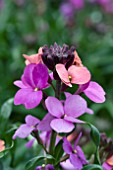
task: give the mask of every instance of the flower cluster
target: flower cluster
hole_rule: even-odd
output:
[[[36,170],[40,170],[44,169],[51,170],[57,169],[59,167],[70,170],[72,166],[74,169],[81,170],[84,166],[88,164],[88,160],[86,160],[85,156],[81,148],[78,143],[83,133],[76,133],[76,140],[71,142],[75,142],[73,147],[68,140],[68,136],[75,128],[77,124],[85,124],[85,120],[81,120],[81,116],[87,113],[92,115],[94,111],[89,108],[87,102],[87,101],[80,95],[84,93],[88,98],[94,102],[99,103],[103,103],[105,100],[105,93],[102,87],[97,83],[91,80],[91,74],[89,70],[83,65],[81,60],[78,55],[74,47],[69,48],[69,46],[65,44],[61,47],[55,43],[55,44],[49,47],[45,45],[39,49],[38,53],[30,56],[24,54],[23,56],[26,60],[25,62],[26,66],[24,70],[23,74],[20,80],[15,81],[14,84],[20,88],[17,92],[14,98],[14,105],[24,105],[26,109],[32,109],[36,107],[41,103],[47,113],[41,121],[38,118],[31,115],[27,115],[25,119],[25,123],[20,126],[13,135],[13,139],[20,138],[27,138],[30,134],[33,139],[26,144],[27,147],[31,147],[35,140],[40,144],[46,153],[52,156],[51,162],[49,158],[44,159],[42,165],[36,167]],[[52,88],[54,92],[55,96],[49,96],[45,90],[47,88]],[[68,91],[68,89],[73,87],[74,84],[78,88],[73,94]],[[59,150],[57,154],[55,154],[55,148],[59,146]],[[60,150],[63,150],[62,154],[60,154]],[[63,93],[65,97],[61,98]],[[64,133],[63,137],[61,134]]]

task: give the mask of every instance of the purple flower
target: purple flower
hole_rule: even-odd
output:
[[[101,86],[97,83],[95,82],[91,81],[83,85],[79,85],[79,88],[75,94],[80,94],[82,92],[91,100],[94,102],[98,103],[102,103],[105,102],[105,92]]]
[[[71,163],[69,159],[68,158],[65,162],[61,162],[60,164],[64,170],[75,170],[75,168]]]
[[[83,166],[83,165],[87,164],[87,161],[83,152],[80,146],[77,145],[80,138],[82,134],[81,132],[76,140],[75,139],[74,147],[72,147],[70,142],[65,138],[67,137],[64,138],[63,147],[64,151],[69,155],[69,159],[71,163],[77,170],[81,170]]]
[[[53,166],[54,165],[49,164],[47,165],[43,164],[42,166],[35,167],[37,168],[34,170],[55,170]]]
[[[60,8],[61,13],[66,17],[72,17],[74,14],[74,9],[72,5],[73,4],[66,2],[68,3],[62,3],[61,7]]]
[[[21,79],[21,81],[15,81],[14,84],[19,87],[21,88],[16,94],[14,98],[14,104],[17,105],[23,104],[26,108],[27,109],[31,109],[36,107],[37,106],[38,106],[42,99],[42,89],[46,88],[47,87],[48,75],[48,71],[46,66],[42,64],[30,64],[25,68],[24,73]]]
[[[24,138],[28,137],[33,130],[37,130],[37,126],[40,121],[40,120],[34,117],[35,116],[27,115],[25,119],[25,121],[26,123],[21,125],[16,131],[14,135],[13,134],[13,139],[16,139],[16,137],[23,138]]]
[[[102,166],[104,170],[112,170],[113,168],[113,166],[110,165],[106,162],[104,162]]]
[[[70,0],[71,3],[75,9],[79,10],[83,8],[84,6],[84,0]]]
[[[81,96],[77,95],[71,95],[73,96],[69,96],[64,103],[64,107],[62,103],[62,102],[57,99],[58,98],[52,97],[48,97],[45,101],[45,103],[49,113],[48,113],[40,123],[38,127],[40,130],[45,131],[43,130],[47,131],[51,129],[51,128],[57,132],[58,133],[66,133],[71,132],[74,128],[75,127],[73,123],[84,123],[83,121],[76,119],[80,116],[85,113],[87,107],[87,103],[86,102]]]

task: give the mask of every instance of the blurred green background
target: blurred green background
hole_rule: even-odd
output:
[[[92,80],[97,82],[105,89],[106,93],[106,102],[103,104],[97,104],[93,103],[88,100],[89,106],[94,110],[95,114],[92,116],[87,116],[83,117],[88,121],[92,122],[101,132],[105,131],[109,136],[113,137],[113,130],[112,132],[113,124],[113,11],[106,11],[103,6],[97,3],[90,2],[90,0],[85,0],[83,6],[79,8],[73,7],[71,0],[64,1],[60,0],[0,0],[0,107],[7,100],[13,97],[18,89],[18,88],[13,85],[14,80],[19,80],[25,67],[24,58],[22,57],[22,53],[29,54],[37,53],[39,47],[45,45],[45,44],[50,45],[55,42],[62,46],[65,42],[68,46],[75,45],[78,53],[82,60],[84,65],[86,65],[92,74]],[[12,134],[15,132],[8,133],[9,128],[14,128],[14,123],[19,122],[23,122],[26,114],[32,114],[37,115],[43,112],[41,106],[35,109],[27,111],[23,106],[13,106],[12,113],[8,119],[8,121],[4,123],[5,128],[0,128],[0,138],[4,139],[10,143]],[[25,148],[21,154],[18,149],[18,152],[20,156],[15,162],[13,157],[7,159],[8,165],[11,159],[14,164],[15,169],[21,169],[19,165],[22,160],[24,161],[23,156],[26,152]],[[31,149],[29,155],[25,155],[25,159],[28,160],[32,153]],[[23,140],[18,139],[22,146],[19,146],[17,139],[17,146],[23,147]],[[2,124],[1,119],[0,124]],[[5,136],[10,135],[7,137]]]

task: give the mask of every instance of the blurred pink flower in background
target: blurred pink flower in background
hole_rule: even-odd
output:
[[[4,149],[5,151],[5,142],[4,141],[0,139],[0,151],[1,153]]]

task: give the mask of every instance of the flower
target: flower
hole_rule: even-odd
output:
[[[104,162],[102,166],[104,170],[112,170],[113,168],[113,154],[111,157],[106,160],[106,162]]]
[[[47,165],[43,164],[42,166],[35,167],[37,168],[34,170],[54,170],[54,169],[53,165],[49,164]]]
[[[58,133],[66,133],[71,132],[74,128],[75,127],[73,123],[83,123],[83,121],[76,119],[80,116],[85,113],[85,112],[87,108],[87,104],[86,102],[81,96],[77,95],[73,95],[69,97],[68,97],[64,103],[64,107],[62,103],[62,102],[57,99],[58,98],[52,97],[48,97],[45,101],[45,103],[49,113],[45,116],[43,120],[39,123],[38,129],[47,131],[51,129],[51,128],[57,132]]]
[[[17,137],[21,138],[25,138],[29,136],[30,135],[32,131],[37,130],[37,126],[40,121],[40,120],[34,117],[35,116],[27,115],[25,119],[25,121],[26,123],[21,125],[16,131],[13,136],[13,139],[16,139]]]
[[[42,90],[47,87],[48,75],[48,71],[46,66],[42,64],[30,64],[25,68],[24,73],[21,79],[21,81],[18,80],[14,82],[15,85],[21,88],[16,94],[14,98],[14,104],[17,105],[23,104],[26,108],[27,109],[31,109],[36,107],[37,106],[38,106],[42,99]]]
[[[67,85],[68,86],[72,87],[72,84],[83,84],[87,83],[90,79],[91,77],[90,73],[87,68],[83,66],[82,67],[74,66],[76,65],[72,65],[67,69],[69,70],[66,70],[65,65],[61,64],[57,64],[56,66],[56,70],[59,76],[63,83]]]
[[[64,170],[75,170],[75,168],[71,163],[69,159],[68,158],[65,162],[61,162],[60,164]]]
[[[25,64],[27,65],[33,63],[35,64],[42,63],[42,57],[41,59],[42,55],[42,47],[40,47],[37,54],[34,54],[29,56],[25,54],[23,54],[23,57],[26,59]]]
[[[63,148],[65,152],[69,155],[69,159],[71,163],[77,170],[81,170],[83,166],[83,165],[87,164],[87,161],[83,152],[80,146],[77,145],[79,141],[82,134],[81,132],[75,141],[74,146],[75,147],[72,147],[70,142],[66,139],[66,136],[63,140]]]
[[[82,92],[91,100],[97,103],[101,103],[105,102],[105,92],[101,86],[97,83],[93,81],[91,81],[83,85],[79,85],[79,87],[76,93],[74,94],[80,94]]]
[[[70,0],[70,2],[76,10],[79,10],[83,8],[84,6],[84,0]]]
[[[0,152],[4,151],[5,149],[5,142],[4,141],[0,139]]]

